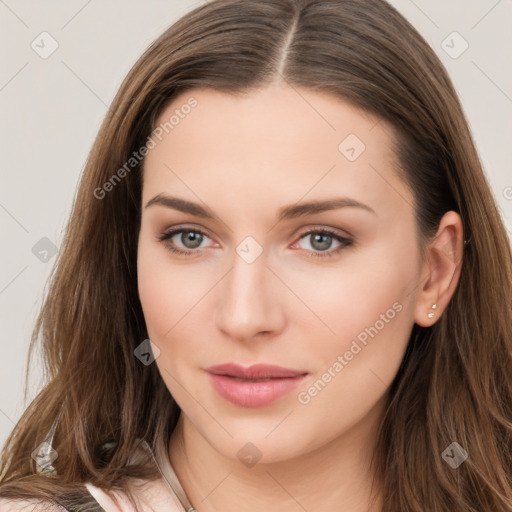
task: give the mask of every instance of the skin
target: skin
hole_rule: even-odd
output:
[[[208,89],[194,89],[175,98],[158,119],[160,124],[193,95],[199,103],[145,158],[142,206],[162,192],[201,204],[214,214],[215,219],[205,219],[156,204],[143,209],[138,250],[138,287],[150,339],[161,351],[155,362],[166,385],[183,412],[171,440],[169,457],[191,502],[199,512],[245,510],[248,503],[252,511],[338,510],[342,502],[344,512],[378,511],[380,506],[379,479],[375,478],[376,503],[369,508],[372,475],[370,459],[388,395],[388,389],[400,366],[414,322],[426,327],[437,321],[453,294],[459,277],[463,235],[460,217],[454,212],[446,213],[423,261],[421,257],[411,192],[395,173],[397,163],[391,148],[393,132],[389,126],[331,95],[275,84],[238,97]],[[209,383],[204,367],[229,362],[245,365],[268,363],[311,372],[303,385],[270,405],[254,408],[240,407],[221,398]],[[283,206],[343,196],[370,206],[374,213],[361,208],[347,207],[277,222],[277,213]],[[402,307],[333,378],[333,363],[349,349],[353,340],[397,303]],[[156,238],[174,227],[206,231],[198,250],[179,233],[165,243]],[[337,147],[350,134],[356,134],[367,148],[352,162]],[[250,264],[237,254],[236,247],[248,236],[253,237],[264,251]],[[307,404],[297,399],[331,368],[331,380]],[[300,236],[312,229],[329,228],[354,243],[344,246],[333,237],[315,242],[315,235]],[[236,455],[250,441],[258,450],[262,458],[250,469]],[[188,256],[172,254],[167,247],[173,243],[179,248],[197,252]],[[338,249],[330,258],[313,255]]]

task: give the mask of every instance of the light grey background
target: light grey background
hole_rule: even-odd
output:
[[[40,260],[48,246],[44,238],[59,247],[88,152],[108,106],[127,72],[146,47],[173,22],[202,1],[184,0],[117,1],[113,0],[56,0],[43,2],[23,0],[0,0],[1,65],[0,70],[0,161],[1,183],[0,193],[1,259],[0,287],[1,327],[0,350],[0,444],[4,441],[26,406],[23,399],[23,382],[29,340],[37,311],[42,301],[45,283],[55,259],[48,252],[46,262]],[[508,231],[512,234],[512,176],[511,170],[512,86],[512,1],[506,0],[391,0],[394,4],[430,43],[447,68],[459,93],[491,185],[501,209]],[[32,367],[28,401],[36,395],[43,383],[37,356]],[[51,49],[52,38],[59,46],[47,59],[40,56]],[[32,252],[35,245],[39,258]],[[40,35],[45,30],[50,36]]]

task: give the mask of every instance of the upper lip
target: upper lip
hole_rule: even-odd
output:
[[[213,366],[206,369],[207,372],[217,375],[221,375],[245,379],[257,379],[280,378],[291,378],[307,374],[308,372],[304,370],[298,370],[290,369],[274,365],[262,364],[257,364],[247,367],[242,366],[235,363],[227,363],[224,364]]]

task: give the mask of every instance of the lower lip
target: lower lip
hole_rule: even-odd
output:
[[[244,407],[259,407],[267,405],[275,401],[288,393],[298,386],[301,381],[307,376],[303,375],[295,377],[270,379],[265,381],[242,381],[235,378],[222,375],[218,375],[209,373],[209,377],[213,387],[223,398],[236,405]]]

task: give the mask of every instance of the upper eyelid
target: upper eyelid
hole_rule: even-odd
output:
[[[214,240],[214,238],[210,236],[206,230],[202,228],[187,226],[177,226],[179,227],[171,228],[167,229],[162,232],[162,235],[170,235],[174,236],[179,233],[185,231],[196,232],[206,236],[211,239]]]

